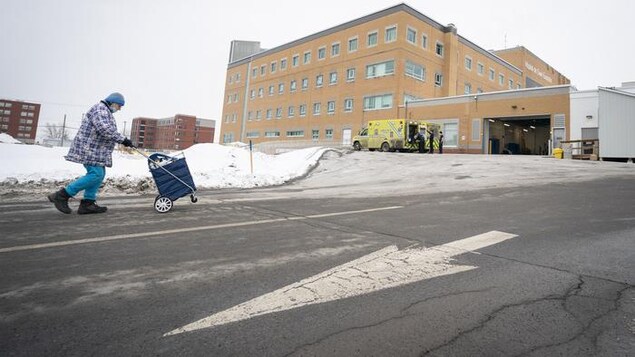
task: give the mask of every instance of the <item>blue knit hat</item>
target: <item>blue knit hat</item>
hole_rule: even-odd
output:
[[[123,95],[117,92],[110,94],[104,101],[108,102],[109,103],[115,103],[121,105],[119,106],[124,106],[125,102]]]

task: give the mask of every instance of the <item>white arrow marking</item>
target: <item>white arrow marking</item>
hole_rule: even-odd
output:
[[[390,246],[296,283],[287,286],[171,331],[163,335],[169,336],[243,320],[266,314],[297,308],[308,305],[322,303],[352,297],[432,278],[472,270],[478,267],[450,264],[453,256],[459,255],[492,245],[516,237],[514,234],[496,231],[493,231],[438,246],[427,248],[407,248],[401,251],[395,246]]]

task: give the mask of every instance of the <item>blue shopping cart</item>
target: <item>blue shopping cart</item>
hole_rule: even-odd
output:
[[[148,159],[148,166],[160,194],[155,198],[154,205],[155,210],[160,213],[166,213],[172,209],[174,201],[189,194],[192,203],[197,203],[196,191],[196,187],[184,156],[182,153],[176,156],[170,156],[159,153],[148,155],[135,148],[135,150]]]

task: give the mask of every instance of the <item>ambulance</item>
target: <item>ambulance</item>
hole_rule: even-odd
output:
[[[428,131],[435,132],[434,147],[438,149],[438,139],[440,128],[438,124],[421,121],[401,119],[381,119],[369,121],[367,127],[362,129],[352,140],[354,149],[357,150],[367,149],[371,151],[377,150],[385,152],[390,151],[397,151],[410,152],[418,150],[418,142],[417,135],[422,128],[426,132],[425,139],[425,147],[427,152],[429,149]]]

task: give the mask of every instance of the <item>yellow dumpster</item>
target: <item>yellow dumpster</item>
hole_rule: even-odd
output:
[[[553,154],[554,158],[559,159],[563,159],[563,149],[559,148],[554,148],[553,150]]]

